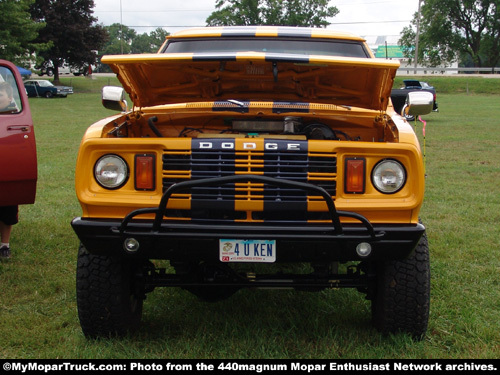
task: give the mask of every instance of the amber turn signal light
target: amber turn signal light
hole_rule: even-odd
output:
[[[347,158],[345,162],[345,184],[344,189],[346,193],[356,194],[360,194],[364,193],[365,189],[365,170],[366,172],[365,159],[363,158]]]
[[[142,155],[135,155],[135,190],[154,190],[155,186],[155,155],[144,154]]]

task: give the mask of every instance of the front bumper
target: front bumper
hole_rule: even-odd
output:
[[[181,262],[205,261],[214,262],[219,261],[219,239],[239,239],[276,240],[276,262],[320,262],[389,259],[403,259],[411,254],[425,231],[425,227],[420,224],[396,225],[372,225],[366,218],[353,212],[337,211],[330,195],[321,187],[299,182],[253,175],[240,175],[183,182],[173,185],[165,192],[158,208],[134,210],[121,221],[86,218],[75,218],[71,225],[82,243],[90,253],[102,255],[135,257],[143,259],[165,259]],[[331,219],[331,225],[302,223],[282,225],[269,223],[249,224],[243,223],[221,224],[216,223],[204,224],[193,222],[172,222],[163,220],[169,198],[173,193],[196,186],[211,186],[243,181],[251,181],[303,189],[322,196],[327,204]],[[355,251],[359,243],[370,243],[372,251],[368,256],[361,256]],[[133,238],[139,242],[139,249],[132,253],[124,247],[125,239]],[[340,217],[347,217],[357,219],[361,224],[341,224]],[[155,214],[155,220],[136,220],[135,217],[144,214]]]

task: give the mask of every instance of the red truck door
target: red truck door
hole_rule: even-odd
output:
[[[16,66],[9,62],[0,59],[0,206],[34,203],[35,199],[37,176],[37,165],[35,137],[32,118],[27,96],[21,76]]]

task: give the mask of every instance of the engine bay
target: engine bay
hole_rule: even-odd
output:
[[[177,138],[181,137],[198,138],[257,138],[316,140],[349,141],[382,142],[397,142],[397,128],[388,115],[368,116],[364,115],[357,118],[343,116],[326,118],[320,120],[316,117],[284,116],[253,116],[249,117],[240,115],[230,116],[221,116],[193,114],[186,115],[174,114],[146,114],[135,112],[119,119],[107,125],[104,130],[105,137],[162,137]]]

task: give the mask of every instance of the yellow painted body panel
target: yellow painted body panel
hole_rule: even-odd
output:
[[[102,62],[110,65],[113,70],[120,78],[121,82],[136,106],[145,107],[170,103],[194,102],[199,101],[234,99],[240,100],[249,99],[296,101],[343,105],[379,110],[385,110],[388,104],[394,77],[400,63],[388,60],[334,56],[310,55],[304,58],[304,62],[294,61],[294,56],[289,57],[291,61],[281,61],[276,63],[276,73],[267,53],[249,52],[239,52],[232,55],[219,57],[230,60],[224,62],[225,69],[221,70],[219,61],[207,60],[195,61],[192,53],[149,54],[114,56],[103,56]]]
[[[212,37],[220,37],[225,32],[231,33],[231,29],[235,35],[246,28],[208,27],[200,27],[198,28],[192,28],[179,31],[172,34],[166,37],[167,40],[174,38]],[[308,29],[311,38],[327,38],[343,40],[348,40],[365,41],[364,39],[356,35],[344,32],[321,28],[314,28],[312,29]],[[287,30],[292,33],[298,33],[301,29],[294,27],[270,26],[256,26],[254,29],[254,36],[270,36],[275,37],[279,35],[283,30]]]

